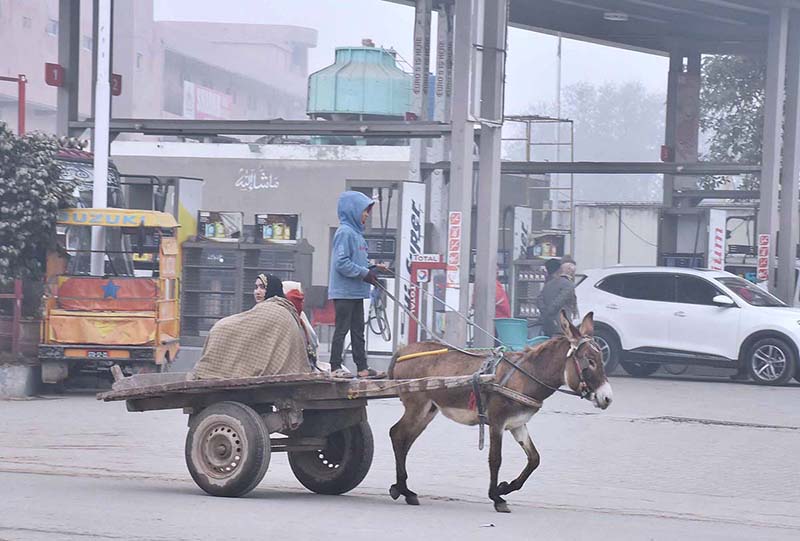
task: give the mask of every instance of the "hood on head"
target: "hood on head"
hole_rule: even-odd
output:
[[[374,204],[374,201],[362,193],[357,191],[346,191],[339,196],[337,208],[338,217],[341,223],[348,225],[358,231],[363,231],[364,227],[361,223],[361,215],[366,209]]]

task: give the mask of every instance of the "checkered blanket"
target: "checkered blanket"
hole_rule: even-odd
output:
[[[202,355],[193,372],[193,379],[222,379],[311,372],[302,327],[294,306],[286,299],[274,297],[256,305],[250,310],[221,319],[212,328],[206,341]]]

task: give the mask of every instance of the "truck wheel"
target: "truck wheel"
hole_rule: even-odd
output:
[[[660,365],[656,363],[647,363],[628,361],[621,361],[621,365],[627,373],[635,377],[645,377],[653,375],[654,373],[658,371]]]
[[[796,367],[796,359],[792,348],[782,340],[777,338],[764,338],[753,344],[747,353],[746,362],[751,377],[757,384],[772,385],[782,385],[786,383],[794,376]]]
[[[198,486],[210,495],[228,497],[237,497],[248,493],[258,485],[266,473],[270,459],[270,441],[268,432],[260,416],[249,406],[236,402],[220,402],[210,406],[191,418],[185,446],[185,458],[190,474]]]
[[[311,491],[319,494],[334,495],[346,493],[359,485],[368,473],[372,462],[374,448],[372,432],[367,421],[362,422],[329,435],[324,449],[313,451],[288,451],[289,464],[295,476],[301,484]]]

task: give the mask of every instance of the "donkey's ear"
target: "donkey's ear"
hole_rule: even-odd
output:
[[[572,343],[577,342],[581,336],[579,331],[572,323],[568,317],[565,311],[562,309],[560,312],[560,324],[565,337]]]
[[[594,336],[594,331],[593,312],[588,312],[585,316],[580,324],[579,331],[582,336]]]

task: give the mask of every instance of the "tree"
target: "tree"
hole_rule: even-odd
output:
[[[664,135],[665,99],[663,95],[649,92],[639,81],[620,84],[606,83],[600,86],[584,82],[568,86],[564,91],[564,104],[562,114],[575,121],[575,151],[577,160],[602,161],[653,161],[658,159]]]
[[[707,140],[708,148],[703,157],[708,160],[722,162],[761,163],[766,70],[763,57],[720,55],[703,57],[700,105],[700,127]],[[744,187],[755,188],[758,184],[758,177],[748,176],[742,179]],[[706,186],[720,182],[705,181]]]
[[[658,161],[664,136],[665,100],[663,95],[650,92],[639,82],[630,82],[622,84],[606,83],[598,86],[590,83],[582,82],[565,87],[563,93],[561,117],[574,120],[574,157],[576,161]],[[576,189],[576,199],[595,201],[653,201],[661,198],[660,176],[655,175],[622,176],[618,175],[580,175],[575,177]],[[556,116],[555,107],[551,104],[538,106],[533,114]],[[541,150],[550,154],[540,153],[534,155],[533,160],[555,160],[555,153],[550,146]],[[562,129],[561,141],[569,141],[569,133]],[[570,158],[563,150],[559,159],[566,161]]]
[[[35,280],[42,278],[47,250],[55,246],[55,227],[58,209],[73,204],[74,182],[61,180],[56,156],[59,148],[58,142],[54,137],[39,133],[34,133],[18,136],[11,132],[5,123],[0,122],[0,285],[6,285],[17,278]]]

